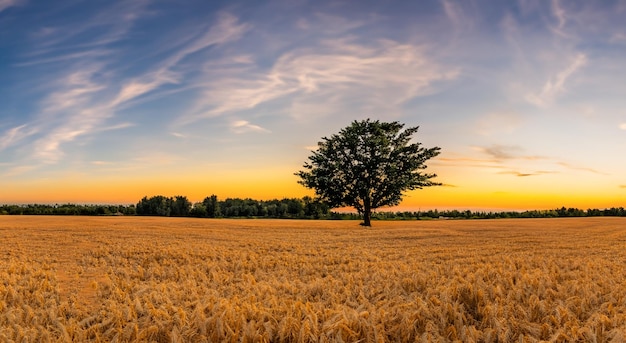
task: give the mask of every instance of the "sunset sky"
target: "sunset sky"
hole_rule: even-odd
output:
[[[416,139],[428,147],[441,146],[441,155],[427,164],[445,186],[408,192],[402,204],[403,208],[510,209],[540,209],[560,207],[601,208],[626,205],[626,1],[445,1],[269,1],[141,0],[119,1],[83,0],[0,0],[0,203],[135,203],[144,195],[184,195],[197,202],[209,195],[262,199],[305,196],[314,194],[298,184],[293,173],[299,170],[318,141],[357,120],[369,118],[421,127]]]

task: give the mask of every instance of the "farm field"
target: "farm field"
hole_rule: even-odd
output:
[[[374,222],[371,229],[361,228],[356,221],[252,220],[128,217],[78,217],[0,216],[0,342],[384,342],[541,342],[626,342],[626,218],[599,218]]]

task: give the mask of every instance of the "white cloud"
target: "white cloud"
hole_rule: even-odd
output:
[[[66,63],[73,60],[78,60],[91,59],[108,55],[110,55],[113,51],[106,49],[95,49],[93,50],[83,51],[75,53],[72,53],[57,55],[50,57],[45,57],[26,61],[15,64],[17,66],[22,67],[35,65],[49,63],[60,62],[64,62]]]
[[[127,82],[122,88],[115,99],[112,104],[115,106],[141,96],[154,90],[166,84],[175,84],[180,82],[181,75],[171,70],[174,67],[189,55],[217,44],[222,44],[239,39],[250,27],[246,24],[239,23],[236,17],[227,13],[221,13],[218,17],[216,24],[203,34],[166,59],[159,68],[131,81]],[[237,61],[245,61],[245,59],[241,59]]]
[[[552,0],[552,11],[558,22],[558,26],[557,27],[559,30],[564,28],[565,24],[566,26],[567,19],[565,11],[561,6],[559,0]]]
[[[275,100],[282,99],[288,95],[293,97],[285,100],[290,104],[327,104],[332,102],[336,110],[340,106],[353,106],[358,103],[361,110],[376,112],[395,111],[405,102],[418,96],[431,93],[435,82],[452,79],[458,75],[458,70],[445,68],[428,59],[421,48],[386,40],[378,41],[375,46],[369,47],[356,44],[351,44],[344,39],[339,42],[326,41],[321,47],[314,49],[300,49],[283,54],[266,72],[250,70],[246,73],[237,72],[227,75],[209,72],[206,77],[209,81],[195,107],[183,122],[188,123],[206,117],[213,117],[226,113],[250,109]],[[321,109],[320,115],[328,114],[329,106]]]
[[[64,154],[62,146],[79,138],[98,132],[123,128],[132,125],[127,123],[102,128],[103,123],[114,115],[116,103],[110,100],[111,72],[104,68],[110,65],[99,58],[112,56],[113,51],[98,46],[123,39],[145,5],[145,1],[120,3],[100,11],[94,16],[78,23],[73,22],[57,27],[47,27],[32,38],[40,44],[28,55],[36,58],[17,65],[24,67],[45,63],[66,62],[53,73],[44,75],[39,79],[42,86],[53,90],[42,100],[40,115],[32,124],[34,129],[44,134],[32,143],[33,154],[31,157],[42,163],[57,163]],[[77,43],[67,43],[73,38],[89,30],[94,33],[89,42]],[[121,95],[127,99],[133,95],[130,88]],[[55,51],[63,51],[60,55]],[[74,52],[64,53],[69,50]],[[67,64],[74,61],[77,63]]]
[[[124,122],[122,123],[110,126],[100,128],[96,131],[102,132],[103,131],[107,131],[118,130],[127,128],[135,126],[135,124],[128,122]]]
[[[125,84],[120,91],[115,99],[112,101],[111,106],[116,106],[150,92],[155,89],[165,84],[172,83],[174,84],[179,82],[179,78],[176,74],[165,69],[161,69],[149,75],[144,76],[138,80],[133,80]]]
[[[34,37],[40,40],[40,49],[36,52],[42,54],[47,54],[54,50],[58,47],[64,50],[73,45],[80,48],[101,46],[118,41],[124,38],[135,22],[140,16],[148,2],[144,0],[136,1],[122,1],[115,3],[109,7],[104,7],[99,10],[96,15],[85,17],[81,17],[76,21],[68,21],[61,25],[53,27],[49,26],[35,32]],[[73,43],[67,43],[75,40],[74,38],[82,35],[89,31],[90,35],[89,42]]]
[[[17,5],[19,1],[17,0],[0,0],[0,12],[10,7]]]
[[[65,110],[77,106],[85,106],[91,101],[93,93],[103,90],[106,86],[103,84],[99,84],[93,81],[95,75],[101,71],[101,65],[92,65],[85,67],[70,71],[68,75],[56,83],[54,88],[58,90],[49,95],[44,102],[44,112],[53,112]]]
[[[54,84],[56,91],[50,94],[43,102],[42,112],[38,130],[48,133],[34,142],[35,157],[46,163],[56,163],[63,155],[61,144],[74,141],[78,137],[102,130],[99,127],[103,121],[111,117],[113,113],[110,108],[100,102],[99,98],[109,85],[103,82],[96,82],[97,77],[101,71],[101,65],[90,65],[92,66],[80,67],[69,71],[67,76],[61,79]]]
[[[460,14],[457,5],[456,5],[450,1],[446,0],[441,0],[441,3],[444,9],[444,11],[449,20],[453,22],[454,23],[458,23]]]
[[[125,128],[133,124],[128,123],[102,128],[102,123],[113,116],[120,106],[143,95],[153,91],[166,84],[177,84],[183,76],[172,69],[188,55],[199,51],[212,45],[224,43],[238,38],[248,29],[247,25],[239,24],[236,17],[222,12],[215,24],[197,38],[173,53],[161,63],[143,74],[124,82],[118,93],[111,98],[110,90],[114,84],[109,72],[102,70],[106,63],[79,63],[69,67],[64,76],[50,84],[54,90],[42,101],[42,115],[37,124],[39,129],[46,134],[33,143],[34,156],[46,163],[55,163],[63,156],[62,145],[95,132]],[[108,51],[98,48],[88,48],[101,43],[105,44],[122,38],[138,15],[144,5],[138,4],[130,6],[124,5],[116,6],[97,15],[92,21],[73,26],[69,36],[75,35],[97,26],[111,26],[109,31],[93,40],[99,40],[98,44],[89,43],[82,46],[89,49],[70,54],[50,56],[51,48],[40,49],[40,58],[20,64],[24,66],[42,63],[66,61],[77,59],[100,57],[108,55]],[[58,35],[59,39],[46,41],[45,47],[54,46],[68,40],[68,35]],[[47,28],[46,32],[64,32],[70,30],[70,26],[59,28]],[[17,131],[10,137],[6,138],[2,144],[6,146],[16,139]],[[117,23],[121,15],[123,23]]]
[[[440,0],[442,6],[445,14],[449,21],[454,25],[458,27],[462,26],[464,21],[466,20],[463,14],[463,10],[460,3],[447,0]]]
[[[26,68],[33,65],[48,63],[56,63],[54,68],[46,68],[50,72],[41,74],[37,80],[39,88],[49,92],[40,103],[39,115],[29,124],[30,128],[41,134],[36,141],[27,142],[32,154],[24,159],[37,160],[38,163],[57,163],[64,154],[62,150],[63,144],[74,141],[79,137],[108,129],[101,126],[103,122],[114,115],[114,110],[109,102],[111,81],[110,61],[106,61],[102,58],[112,58],[118,50],[105,49],[102,45],[118,41],[124,38],[145,6],[146,1],[141,0],[130,2],[120,2],[99,11],[94,16],[77,18],[73,21],[65,21],[59,26],[48,26],[32,35],[34,46],[26,55],[28,59],[16,65]],[[89,40],[75,39],[89,31]]]
[[[0,138],[0,151],[1,151],[15,144],[23,139],[36,133],[38,131],[34,128],[30,129],[27,129],[28,125],[24,124],[7,130],[2,135]]]
[[[566,82],[574,73],[587,64],[587,57],[581,53],[574,57],[572,62],[563,70],[550,78],[544,85],[541,91],[537,93],[531,93],[526,96],[527,101],[537,106],[543,107],[553,102],[558,95],[562,94],[566,90],[565,86]]]
[[[87,133],[90,128],[88,125],[66,125],[68,126],[59,127],[53,130],[51,133],[35,142],[36,156],[46,163],[56,163],[64,155],[60,148],[61,144],[72,141],[78,137]]]
[[[231,130],[236,133],[238,134],[250,132],[264,132],[269,133],[270,131],[264,128],[244,120],[238,120],[231,123]]]
[[[188,55],[214,45],[235,41],[241,38],[243,34],[251,28],[250,25],[243,23],[239,23],[238,18],[231,14],[227,13],[222,13],[218,16],[217,23],[213,26],[204,34],[182,50],[173,57],[170,63],[175,64]]]

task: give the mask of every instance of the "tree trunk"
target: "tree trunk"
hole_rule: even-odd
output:
[[[362,226],[371,227],[371,204],[368,202],[370,201],[365,201],[363,215],[363,223],[361,224]]]

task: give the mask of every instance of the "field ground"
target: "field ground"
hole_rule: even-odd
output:
[[[626,342],[626,218],[607,218],[378,222],[366,230],[353,221],[226,220],[132,217],[50,217],[0,216],[0,342],[186,342],[247,341],[296,342],[413,342],[539,342]]]

